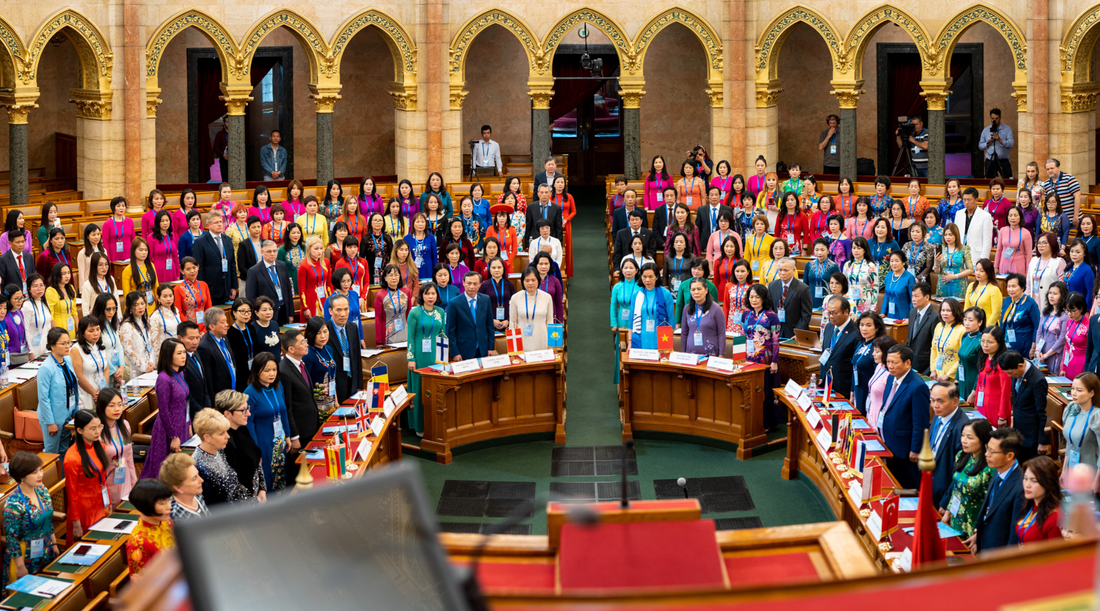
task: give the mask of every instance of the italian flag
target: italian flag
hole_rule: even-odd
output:
[[[737,361],[745,361],[747,352],[746,339],[745,335],[737,335],[732,338],[732,360]]]

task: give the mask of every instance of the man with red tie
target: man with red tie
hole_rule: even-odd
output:
[[[31,255],[23,251],[25,243],[25,236],[20,230],[16,229],[8,232],[9,242],[11,249],[0,257],[0,277],[4,285],[13,284],[21,289],[25,296],[27,292],[26,279],[28,275],[35,272],[34,263]]]
[[[319,429],[319,413],[312,389],[312,384],[302,360],[310,350],[305,335],[300,331],[296,329],[287,332],[282,336],[281,343],[286,356],[279,363],[279,371],[278,380],[284,390],[284,397],[288,410],[289,431],[288,436],[291,443],[291,452],[295,453],[310,442]],[[292,464],[296,457],[288,456],[288,464]]]

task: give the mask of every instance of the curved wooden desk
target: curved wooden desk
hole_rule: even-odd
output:
[[[762,424],[764,378],[765,366],[745,363],[740,372],[731,374],[707,369],[705,365],[693,366],[661,362],[632,360],[623,352],[620,394],[622,406],[623,440],[633,439],[633,430],[649,430],[702,436],[738,444],[737,456],[743,460],[751,457],[753,447],[768,443]]]
[[[506,367],[481,370],[466,374],[443,373],[429,368],[419,370],[425,411],[421,449],[436,453],[437,461],[446,465],[452,461],[451,448],[474,442],[521,434],[552,432],[556,444],[565,444],[565,386],[564,365],[560,353],[554,362],[513,364]]]

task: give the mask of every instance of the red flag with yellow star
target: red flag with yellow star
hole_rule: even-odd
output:
[[[660,326],[656,329],[658,341],[658,350],[669,352],[673,351],[673,328],[670,326]]]

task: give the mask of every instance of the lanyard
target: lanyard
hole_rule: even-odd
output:
[[[311,214],[306,214],[306,231],[307,235],[311,235],[315,232],[317,220],[319,215],[317,214],[309,215]],[[313,225],[310,225],[310,218],[312,216]]]
[[[95,373],[98,374],[106,369],[106,359],[98,349],[93,351],[88,355],[92,358],[95,369]],[[95,358],[98,353],[103,364]]]
[[[435,336],[434,327],[436,322],[436,318],[434,311],[430,312],[422,308],[421,326],[422,336],[426,338]],[[429,325],[425,328],[423,323],[425,319],[430,320]]]
[[[394,310],[395,316],[400,317],[401,313],[401,306],[400,291],[398,291],[398,296],[395,300],[394,293],[391,289],[387,288],[387,295],[389,299]]]
[[[201,298],[202,294],[200,286],[195,286],[199,293],[199,297],[196,297],[189,284],[187,281],[184,281],[183,285],[188,292],[192,299],[195,304],[195,310],[202,310],[203,301]]]
[[[247,328],[242,328],[238,323],[234,323],[234,327],[236,327],[241,333],[244,339],[248,353],[249,357],[250,357],[254,354],[253,349],[253,344],[248,331]]]
[[[162,308],[158,308],[158,312],[162,320],[162,324],[164,328],[165,333],[170,337],[175,337],[175,335],[168,330],[168,326],[165,318],[163,313],[164,309],[162,306]],[[180,321],[178,316],[173,312],[169,311],[172,313],[174,319],[178,325]]]
[[[1072,431],[1075,429],[1077,418],[1080,414],[1080,410],[1075,414],[1071,423],[1068,436],[1070,440],[1077,448],[1081,448],[1086,434],[1088,430],[1088,421],[1095,406],[1091,406],[1086,416],[1086,420],[1084,428],[1082,430],[1080,438],[1077,442],[1074,442],[1072,438]]]
[[[1051,333],[1054,326],[1058,319],[1053,313],[1044,320],[1043,325],[1047,334]]]
[[[1033,506],[1022,520],[1019,521],[1017,529],[1018,533],[1018,537],[1021,541],[1037,520],[1038,514],[1034,505]]]
[[[324,286],[325,282],[324,269],[323,261],[318,270],[318,268],[315,263],[311,262],[310,261],[309,266],[317,277],[318,279],[318,286]]]
[[[149,284],[149,277],[143,268],[143,264],[146,262],[136,263],[138,271],[140,283],[141,286],[145,286]]]
[[[121,442],[121,436],[120,429],[116,420],[115,431],[110,436],[110,442],[115,451],[115,463],[116,465],[120,463],[122,459],[122,452],[123,448],[122,443],[116,443],[116,439]]]
[[[673,262],[674,270],[674,277],[679,279],[682,270],[682,266],[685,258],[681,257],[674,258]]]
[[[840,197],[840,206],[843,214],[848,214],[851,210],[851,196],[850,194],[846,197],[842,195],[837,197]]]
[[[948,327],[944,323],[944,327],[938,335],[936,339],[939,351],[942,354],[946,352],[947,345],[953,331],[953,327]],[[945,330],[947,337],[943,338]]]
[[[112,223],[112,227],[114,231],[114,236],[116,240],[123,240],[124,238],[123,234],[119,227],[124,224],[113,217],[111,219]]]
[[[873,351],[871,349],[873,345],[873,341],[868,341],[856,350],[854,361],[854,365],[858,366],[858,365],[866,356],[866,355],[871,353]]]
[[[988,281],[983,287],[981,293],[973,300],[973,304],[975,305],[979,304],[982,297],[984,293],[989,286]],[[968,299],[970,294],[971,296],[974,289],[971,287],[968,291]]]
[[[916,219],[916,204],[919,203],[919,195],[915,203],[913,196],[908,196],[909,211],[909,216]]]
[[[738,309],[745,309],[744,296],[749,286],[748,284],[742,284],[738,283],[733,288],[735,292],[733,299],[734,303],[731,303],[731,307],[735,307]]]
[[[755,259],[759,258],[763,240],[763,236],[759,236],[753,235],[753,258]]]
[[[529,312],[528,307],[529,303],[528,298],[529,294],[525,289],[524,293],[525,301],[524,313],[527,321],[534,321],[535,310],[537,309],[537,292],[536,295],[536,302],[535,307],[531,308]]]
[[[359,285],[359,273],[361,266],[358,264],[357,257],[350,257],[348,261],[349,266],[351,273],[353,282],[351,283],[354,285]],[[380,252],[379,257],[380,259]]]
[[[502,279],[499,283],[499,287],[497,281],[490,279],[493,288],[496,295],[496,307],[503,307],[503,284]]]
[[[324,348],[324,354],[316,348],[311,346],[310,350],[315,354],[320,362],[326,369],[331,371],[335,369],[335,359],[330,355],[329,348],[326,344]]]

